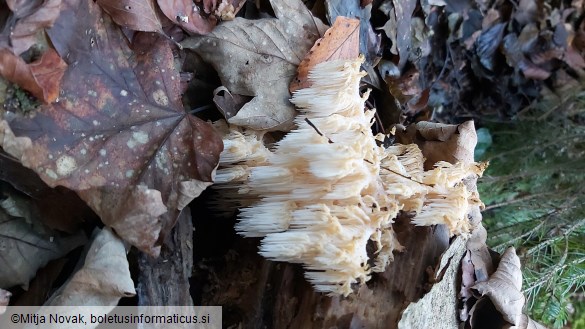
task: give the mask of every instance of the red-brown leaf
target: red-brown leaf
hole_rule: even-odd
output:
[[[162,32],[162,25],[156,13],[156,4],[155,0],[121,0],[97,0],[97,2],[112,18],[118,25],[137,31],[156,32]]]
[[[171,21],[180,26],[190,33],[201,34],[207,34],[214,28],[217,23],[217,19],[214,15],[204,16],[201,14],[202,10],[191,0],[157,0],[159,6],[162,11]]]
[[[53,49],[49,49],[35,62],[28,64],[22,59],[14,54],[6,48],[0,50],[0,75],[23,88],[39,99],[47,103],[55,101],[59,95],[60,83],[67,66],[67,65]]]
[[[159,245],[172,227],[181,209],[210,184],[222,147],[221,139],[211,125],[185,113],[181,105],[179,91],[179,74],[175,69],[169,41],[154,33],[137,32],[131,50],[122,32],[93,0],[83,0],[78,4],[64,8],[49,35],[57,50],[71,64],[63,80],[62,90],[63,94],[59,103],[45,107],[33,117],[11,119],[10,128],[21,139],[11,136],[10,130],[0,122],[0,140],[6,151],[20,158],[24,165],[34,169],[49,186],[63,185],[76,191],[101,218],[104,223],[114,228],[121,237],[142,250],[155,255],[159,253]]]
[[[11,47],[14,53],[19,55],[35,44],[35,34],[41,29],[50,27],[57,18],[59,13],[62,0],[46,0],[24,1],[13,0],[6,3],[12,11],[14,15],[8,23],[12,25],[10,28],[10,37]]]
[[[299,89],[309,87],[308,75],[310,70],[319,63],[337,59],[354,59],[358,57],[359,53],[359,28],[360,20],[338,16],[331,28],[326,31],[323,37],[317,40],[307,55],[299,65],[297,69],[298,74],[296,79],[291,82],[289,89],[291,93]]]

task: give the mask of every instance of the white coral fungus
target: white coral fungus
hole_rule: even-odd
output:
[[[352,285],[368,281],[372,271],[382,272],[393,258],[393,251],[402,249],[392,229],[393,220],[401,210],[417,213],[412,222],[417,225],[446,224],[452,234],[465,234],[471,230],[467,217],[468,208],[480,202],[476,194],[469,191],[461,181],[470,174],[480,175],[484,167],[479,164],[460,164],[438,163],[433,170],[425,172],[423,168],[424,157],[416,145],[394,145],[385,149],[376,142],[385,136],[373,136],[371,129],[374,115],[374,110],[364,110],[364,103],[369,93],[359,96],[359,81],[365,74],[360,71],[361,58],[353,61],[336,60],[317,65],[309,74],[311,87],[297,91],[291,100],[302,113],[295,119],[297,127],[276,144],[273,151],[266,149],[256,133],[245,132],[232,128],[225,138],[226,147],[217,172],[218,181],[239,188],[238,195],[243,199],[250,195],[257,199],[241,210],[237,231],[246,237],[263,237],[259,253],[270,259],[302,264],[306,270],[305,276],[319,292],[348,295],[353,291]],[[370,240],[377,249],[370,260],[366,247]]]

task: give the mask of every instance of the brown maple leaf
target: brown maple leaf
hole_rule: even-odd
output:
[[[145,1],[141,0],[125,0],[121,1],[117,0],[97,0],[97,2],[112,18],[118,25],[137,31],[154,32],[162,32],[162,24],[157,14],[156,5],[155,0],[149,0]]]
[[[53,49],[48,49],[39,59],[32,63],[28,64],[21,58],[5,48],[0,48],[0,75],[24,89],[28,91],[37,98],[47,103],[51,103],[57,99],[59,95],[60,83],[67,66],[66,64]]]
[[[211,183],[223,145],[221,139],[211,125],[184,112],[180,100],[179,75],[174,66],[173,57],[168,41],[154,33],[137,33],[130,45],[121,31],[93,0],[83,0],[78,3],[64,5],[59,18],[48,33],[56,49],[69,65],[63,80],[60,101],[25,118],[7,112],[6,121],[0,121],[0,145],[24,164],[35,171],[50,186],[61,185],[76,191],[101,218],[105,224],[112,227],[122,238],[144,251],[157,255],[160,249],[159,245],[172,227],[181,209]]]

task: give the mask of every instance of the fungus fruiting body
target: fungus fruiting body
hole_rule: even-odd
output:
[[[338,60],[319,64],[309,74],[310,87],[295,92],[291,100],[301,112],[295,120],[296,128],[286,135],[269,150],[262,144],[261,134],[226,128],[225,147],[216,176],[219,182],[238,189],[238,196],[244,200],[236,230],[245,237],[262,237],[260,253],[269,259],[303,264],[305,275],[318,292],[347,295],[352,292],[352,285],[366,282],[373,272],[383,272],[393,257],[393,252],[403,250],[392,228],[393,221],[401,210],[416,213],[412,221],[416,225],[446,224],[452,234],[467,234],[471,229],[466,216],[469,207],[481,203],[475,192],[468,191],[462,180],[469,175],[481,175],[484,167],[480,164],[463,164],[437,163],[433,170],[425,171],[423,167],[424,158],[418,146],[397,144],[386,148],[381,146],[384,136],[374,136],[371,129],[375,110],[364,110],[364,103],[369,94],[359,95],[359,81],[365,74],[360,71],[361,58],[352,61]],[[365,246],[372,240],[376,251],[369,256]]]

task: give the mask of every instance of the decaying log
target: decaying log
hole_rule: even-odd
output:
[[[375,274],[369,282],[347,298],[339,297],[330,297],[315,292],[305,279],[300,266],[283,263],[275,263],[265,260],[257,254],[257,240],[237,238],[235,244],[221,259],[207,259],[196,264],[195,271],[197,290],[201,292],[194,303],[205,305],[223,305],[223,327],[232,328],[395,328],[402,312],[408,304],[421,298],[428,289],[428,268],[437,265],[440,255],[447,249],[449,242],[447,229],[443,226],[429,227],[414,227],[406,216],[402,216],[395,225],[399,240],[407,248],[404,252],[395,254],[395,259],[384,273]]]
[[[176,225],[161,248],[161,254],[156,260],[142,252],[138,258],[139,275],[137,282],[138,306],[148,306],[175,305],[180,306],[193,305],[189,289],[189,278],[191,274],[193,266],[193,227],[190,209],[187,207],[182,212],[177,221]]]

